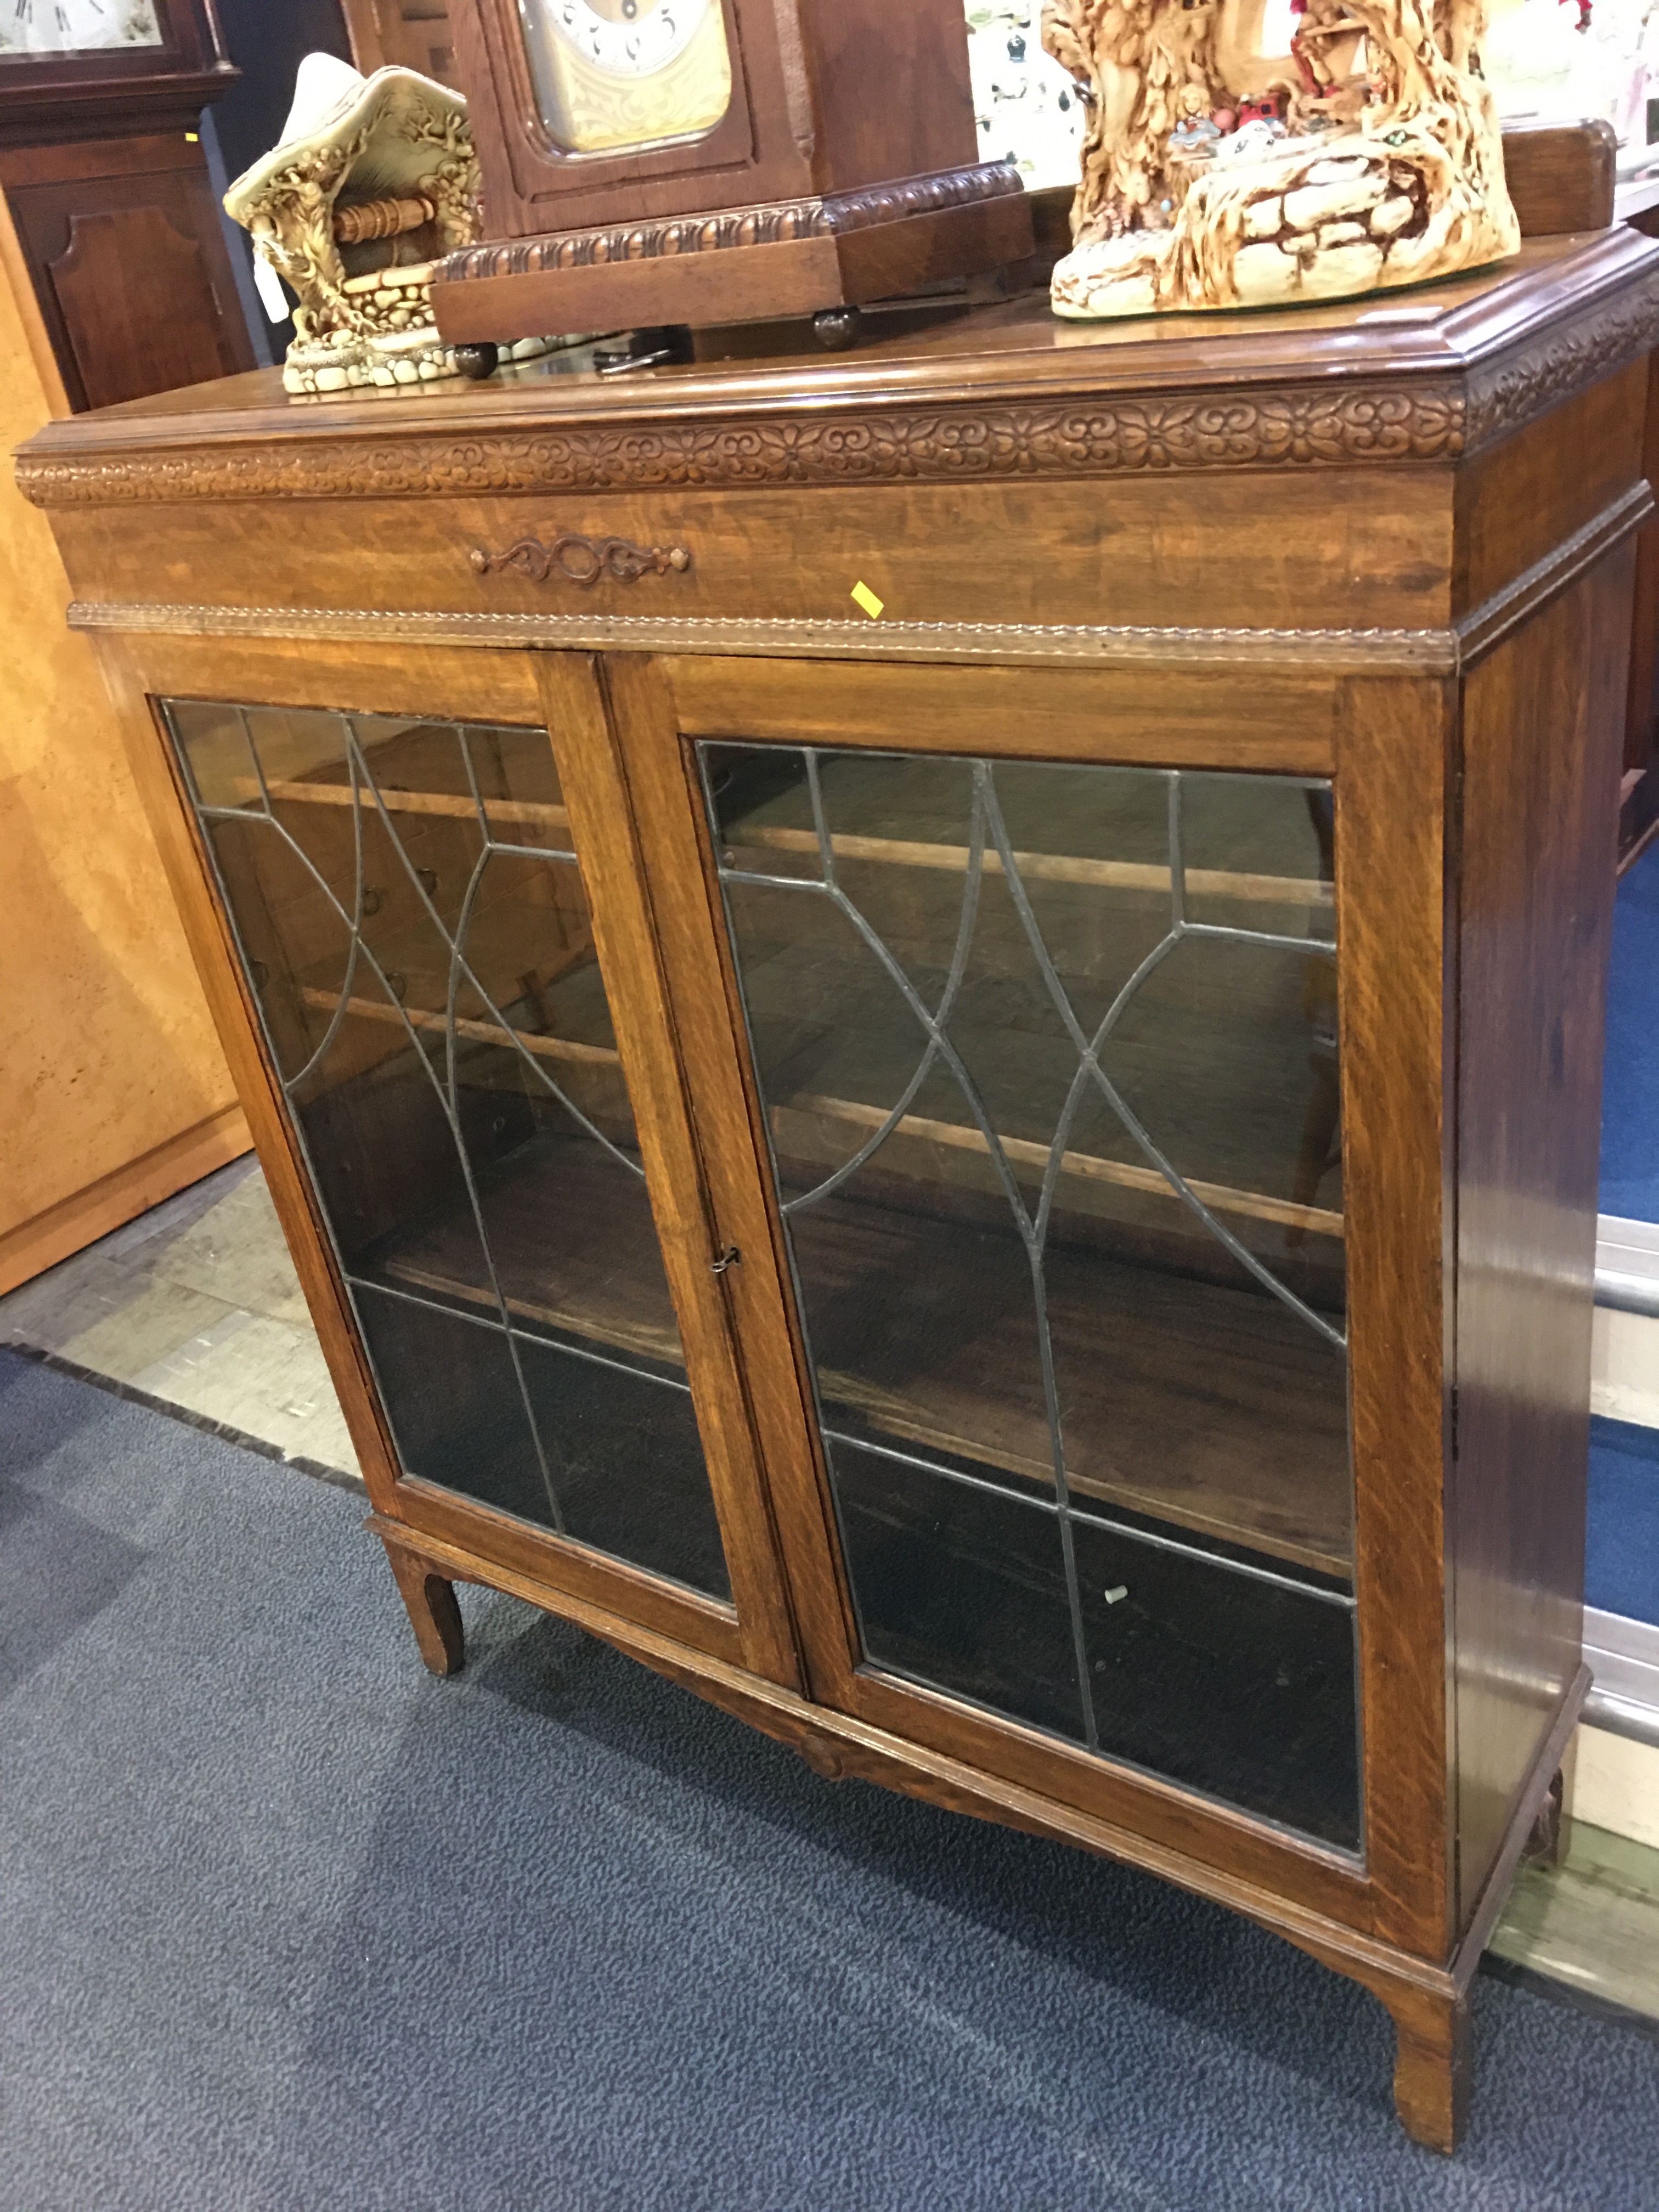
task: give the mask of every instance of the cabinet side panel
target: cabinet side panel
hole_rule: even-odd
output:
[[[1638,360],[1538,420],[1458,471],[1455,494],[1457,549],[1452,579],[1454,615],[1460,618],[1472,613],[1536,564],[1547,561],[1577,532],[1591,527],[1626,496],[1643,471],[1642,446],[1649,369],[1646,361]]]
[[[1627,705],[1620,837],[1621,855],[1629,854],[1659,817],[1659,779],[1653,772],[1659,757],[1659,517],[1654,519],[1638,533],[1633,630]],[[1659,354],[1650,356],[1642,471],[1650,483],[1659,482]]]
[[[1453,1556],[1460,1923],[1467,1924],[1497,1857],[1521,1786],[1579,1666],[1601,1066],[1634,554],[1627,545],[1534,619],[1473,673],[1465,685],[1461,912],[1457,1355],[1455,1469],[1449,1534]]]

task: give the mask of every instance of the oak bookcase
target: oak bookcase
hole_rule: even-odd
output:
[[[1399,2027],[1398,2107],[1414,2136],[1449,2149],[1463,2109],[1470,1978],[1529,1838],[1547,1847],[1556,1774],[1586,1691],[1580,1628],[1601,1048],[1648,373],[1659,315],[1659,247],[1626,232],[1529,243],[1518,263],[1422,295],[1305,313],[1076,329],[1035,300],[894,317],[862,353],[826,362],[800,329],[704,340],[704,360],[619,382],[569,355],[473,387],[295,407],[260,375],[52,426],[20,457],[118,690],[171,878],[356,1441],[382,1539],[429,1666],[461,1663],[458,1578],[520,1593],[794,1746],[822,1776],[856,1775],[1137,1863],[1249,1916],[1375,1991]]]

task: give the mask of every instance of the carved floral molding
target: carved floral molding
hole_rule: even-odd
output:
[[[826,486],[1008,479],[1072,479],[1163,472],[1453,462],[1481,448],[1659,344],[1659,273],[1533,343],[1464,375],[1335,383],[1229,395],[1186,391],[1118,398],[874,405],[663,423],[642,420],[418,437],[352,434],[118,454],[24,451],[16,465],[24,494],[41,507],[205,499],[390,498],[544,492]]]
[[[339,440],[68,459],[26,454],[19,462],[19,483],[40,507],[196,499],[228,500],[276,497],[410,497],[456,493],[826,485],[1003,478],[1060,478],[1151,471],[1455,459],[1464,450],[1465,398],[1457,386],[1426,386],[1408,390],[1328,389],[1231,399],[1187,393],[1113,403],[1061,402],[1044,406],[902,409],[665,425],[638,422],[461,437]]]

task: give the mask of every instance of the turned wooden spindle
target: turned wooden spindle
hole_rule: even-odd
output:
[[[411,198],[382,199],[335,210],[333,222],[334,237],[341,244],[355,244],[392,238],[409,233],[435,219],[436,210],[433,202],[422,195]]]

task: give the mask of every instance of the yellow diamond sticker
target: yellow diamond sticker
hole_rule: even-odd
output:
[[[854,586],[850,595],[855,604],[872,619],[878,618],[884,611],[884,602],[863,582],[860,581]]]

